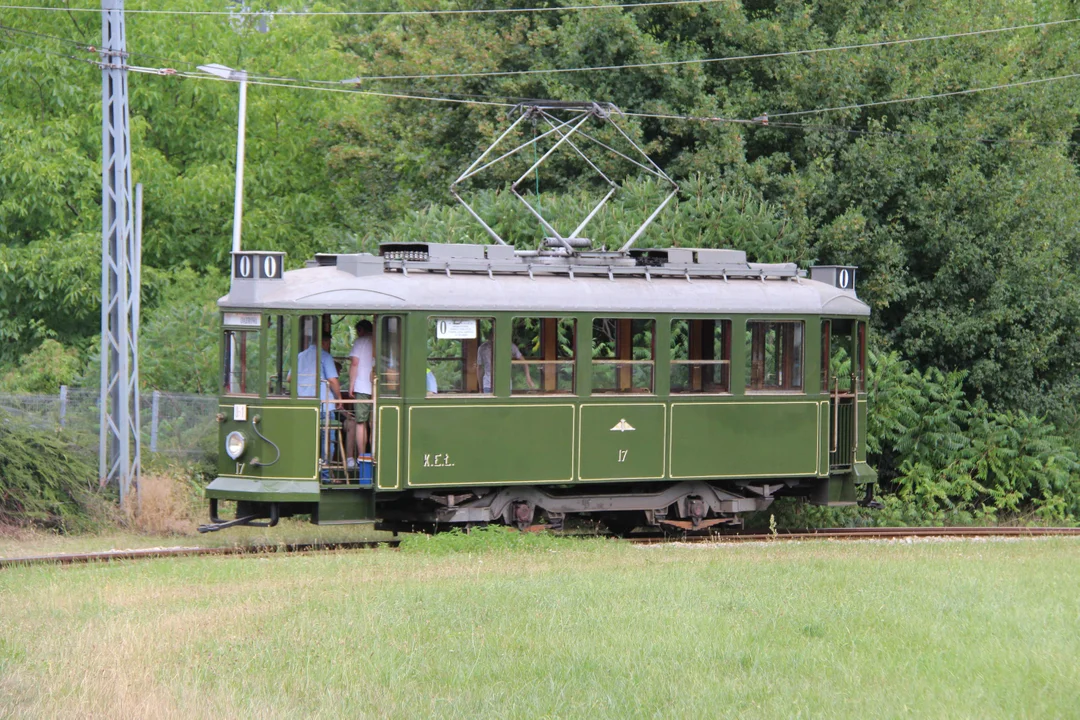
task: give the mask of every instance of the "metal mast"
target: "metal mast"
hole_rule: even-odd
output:
[[[138,347],[137,340],[140,286],[140,248],[135,234],[132,191],[127,70],[123,69],[127,57],[123,0],[102,0],[102,60],[103,154],[102,319],[99,472],[102,483],[118,482],[121,504],[126,500],[133,481],[137,483],[141,464],[141,447],[139,429]]]

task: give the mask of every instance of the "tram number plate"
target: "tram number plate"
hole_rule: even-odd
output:
[[[437,320],[437,339],[475,339],[477,336],[477,321],[474,319],[463,319],[441,318]]]

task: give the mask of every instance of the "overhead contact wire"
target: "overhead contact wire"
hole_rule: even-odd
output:
[[[633,9],[668,6],[713,4],[727,0],[657,0],[653,2],[613,3],[585,5],[538,7],[457,9],[443,10],[344,11],[217,11],[138,9],[124,9],[129,14],[189,16],[254,17],[368,17],[442,15],[488,15],[578,11],[613,9]],[[78,8],[20,5],[0,5],[0,10],[44,11],[61,12],[100,13],[105,11],[99,8]]]

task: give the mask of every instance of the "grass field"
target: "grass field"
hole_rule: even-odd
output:
[[[526,549],[460,553],[415,550],[175,560],[88,566],[15,568],[0,572],[0,717],[572,717],[773,718],[818,717],[1019,718],[1076,717],[1080,712],[1080,541],[1068,539],[894,543],[784,543],[753,545],[640,547],[610,541],[548,539]]]

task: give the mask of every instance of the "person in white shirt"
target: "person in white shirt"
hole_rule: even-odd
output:
[[[374,348],[372,323],[365,319],[357,322],[355,327],[357,336],[350,352],[349,387],[354,399],[361,400],[371,400],[373,391]],[[353,416],[347,419],[346,425],[348,434],[347,449],[347,464],[351,470],[360,455],[366,453],[368,436],[368,424],[371,414],[371,404],[365,403],[352,404]]]

